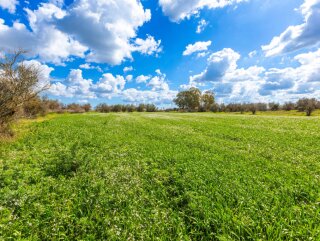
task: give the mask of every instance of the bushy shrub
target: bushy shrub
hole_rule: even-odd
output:
[[[71,103],[72,104],[68,104],[66,107],[67,111],[70,113],[84,113],[85,111],[80,104],[75,103]]]
[[[23,104],[23,108],[22,106],[24,116],[28,118],[33,118],[39,116],[37,115],[41,115],[44,116],[48,111],[48,109],[45,102],[40,99],[39,97],[35,97],[31,99]]]

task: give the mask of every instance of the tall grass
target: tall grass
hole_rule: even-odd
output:
[[[235,240],[320,240],[320,144],[320,118],[227,115],[167,113],[111,113],[113,114],[62,115],[46,121],[34,123],[26,136],[12,143],[0,144],[0,240],[53,240],[61,239],[72,240]]]

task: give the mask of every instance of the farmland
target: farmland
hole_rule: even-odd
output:
[[[92,113],[88,114],[61,115],[28,124],[15,141],[0,141],[0,240],[59,240],[97,240],[101,239],[116,240],[320,240],[320,118],[299,116],[264,116],[200,113],[116,113],[104,114]]]

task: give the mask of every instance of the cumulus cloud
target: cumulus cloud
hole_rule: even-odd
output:
[[[245,0],[222,0],[224,1],[218,0],[159,0],[159,4],[161,7],[164,14],[169,17],[170,20],[174,22],[178,22],[186,18],[190,18],[193,15],[198,14],[199,11],[204,8],[212,9],[221,8],[225,7],[229,5],[235,5],[242,2],[247,1]]]
[[[198,23],[197,30],[196,28],[196,33],[200,34],[200,33],[204,31],[204,30],[208,24],[208,23],[205,19],[201,19]]]
[[[158,91],[142,90],[138,90],[134,88],[129,88],[131,89],[127,89],[122,92],[122,98],[125,102],[138,103],[144,103],[165,104],[171,104],[177,93],[177,91],[168,90],[166,91]]]
[[[130,40],[136,37],[138,28],[151,19],[151,13],[149,9],[145,10],[140,1],[124,0],[119,0],[115,1],[111,0],[101,1],[77,0],[68,11],[66,15],[58,21],[58,25],[61,30],[76,38],[82,44],[88,47],[90,51],[86,57],[88,61],[100,63],[108,63],[114,65],[120,64],[124,59],[132,59],[131,55],[132,51],[147,51],[143,53],[150,54],[150,50],[146,49],[139,45],[140,49],[130,44]],[[149,44],[151,37],[146,40]]]
[[[84,69],[88,69],[86,70],[93,69],[94,69],[100,72],[102,72],[102,69],[98,66],[94,66],[89,63],[86,63],[79,65],[79,68]]]
[[[96,97],[95,93],[91,91],[92,85],[93,87],[93,82],[91,79],[87,79],[83,78],[82,71],[83,70],[77,69],[72,69],[64,82],[56,82],[52,84],[49,90],[49,93],[56,96],[70,97],[89,98],[94,98]]]
[[[277,55],[291,52],[308,47],[316,46],[316,45],[320,44],[320,0],[305,0],[305,2],[301,5],[300,10],[304,17],[304,23],[300,24],[301,25],[290,26],[282,33],[278,36],[274,37],[271,42],[267,45],[262,46],[262,50],[264,51],[266,56],[273,56]]]
[[[224,76],[229,72],[229,73],[235,71],[237,67],[237,62],[240,58],[240,54],[229,48],[226,48],[222,50],[215,53],[211,54],[207,61],[207,68],[201,73],[197,75],[191,76],[190,79],[191,82],[214,82],[221,81]]]
[[[145,83],[152,77],[150,76],[141,75],[137,77],[136,78],[136,83],[139,83],[137,84],[141,83]]]
[[[134,76],[130,75],[124,77],[120,75],[114,75],[110,73],[104,73],[98,81],[94,82],[93,80],[84,78],[81,69],[72,69],[64,81],[56,81],[53,83],[48,91],[49,94],[62,97],[82,99],[90,99],[94,98],[98,99],[105,98],[109,99],[115,97],[119,98],[126,102],[139,103],[143,102],[144,103],[167,104],[172,103],[173,98],[174,98],[178,92],[170,89],[166,79],[166,75],[159,70],[156,70],[155,76],[146,76],[142,75],[138,76],[146,80],[143,82],[150,81],[144,86],[148,89],[142,90],[138,90],[134,88],[125,89],[126,82],[132,80]],[[48,76],[51,74],[47,72]]]
[[[39,70],[39,82],[36,87],[36,91],[37,89],[41,89],[50,85],[52,79],[50,75],[53,70],[54,72],[54,68],[48,66],[44,64],[41,64],[39,61],[35,60],[30,60],[22,62],[27,66],[32,66]]]
[[[132,66],[128,66],[123,68],[123,72],[128,72],[133,71],[133,67]]]
[[[151,13],[149,9],[144,9],[140,1],[124,0],[119,0],[115,1],[111,0],[102,1],[94,0],[75,0],[71,5],[64,7],[61,1],[50,1],[46,3],[40,3],[38,7],[34,10],[26,8],[29,29],[23,23],[15,22],[11,27],[0,18],[0,48],[11,49],[22,48],[30,50],[30,52],[39,57],[42,62],[48,62],[56,64],[62,64],[66,61],[71,61],[73,56],[87,59],[86,62],[105,63],[112,65],[116,65],[120,64],[127,59],[132,59],[132,52],[139,52],[145,55],[158,54],[161,50],[161,40],[155,40],[154,37],[148,35],[146,39],[137,38],[137,31],[143,24],[151,19]]]
[[[7,9],[10,13],[14,14],[12,13],[15,13],[16,9],[16,5],[18,5],[18,1],[16,0],[0,0],[0,7],[4,9]]]
[[[167,81],[166,76],[160,69],[155,70],[156,75],[154,76],[148,75],[150,76],[141,75],[136,78],[136,83],[146,83],[146,90],[138,90],[134,88],[127,89],[122,91],[121,96],[122,99],[127,102],[138,103],[143,103],[166,104],[171,104],[178,91],[170,90],[169,85]]]
[[[245,101],[285,101],[289,99],[295,99],[312,95],[314,96],[320,94],[320,49],[313,52],[304,53],[293,57],[296,62],[296,67],[278,68],[272,68],[266,69],[260,66],[250,66],[247,68],[239,68],[236,63],[240,58],[240,54],[231,49],[224,49],[213,54],[208,58],[206,69],[201,73],[197,75],[191,76],[189,84],[180,87],[187,87],[211,84],[217,96],[227,102],[238,101],[236,102]]]
[[[132,48],[134,50],[132,51],[137,51],[143,54],[147,55],[151,55],[160,53],[162,50],[161,44],[161,40],[156,41],[153,36],[149,36],[149,34],[146,39],[137,38],[135,41],[135,43]]]
[[[186,50],[183,52],[183,56],[187,56],[197,52],[200,52],[207,51],[209,46],[210,46],[212,42],[210,41],[202,42],[204,41],[200,41],[193,44],[190,44],[186,46]]]
[[[169,91],[169,86],[166,80],[166,75],[161,72],[160,69],[158,69],[155,71],[157,75],[151,78],[149,82],[148,81],[147,86],[151,87],[153,91],[159,91],[157,90],[165,91]]]
[[[291,67],[280,69],[274,68],[270,69],[266,72],[265,76],[266,82],[261,86],[260,93],[262,95],[273,95],[276,91],[283,90],[287,91],[289,89],[291,94],[295,93],[298,94],[307,93],[311,94],[318,90],[320,92],[320,49],[317,50],[317,51],[300,54],[293,58],[298,62],[299,66],[294,68],[295,67]]]
[[[125,78],[122,76],[118,75],[114,76],[113,74],[109,73],[105,73],[94,86],[92,89],[93,90],[101,96],[105,97],[109,95],[110,94],[115,94],[119,93],[124,89],[126,82]]]
[[[50,62],[58,64],[69,59],[70,56],[84,57],[84,52],[88,49],[73,38],[56,29],[52,23],[53,19],[58,19],[63,17],[66,13],[54,4],[50,3],[42,3],[38,9],[33,11],[26,9],[31,30],[31,32],[23,23],[15,22],[12,27],[6,25],[3,19],[0,19],[0,48],[9,49],[18,49],[20,48],[27,49],[34,55],[39,55],[42,62]]]
[[[128,75],[127,74],[126,79],[128,82],[132,81],[133,77],[133,75]]]

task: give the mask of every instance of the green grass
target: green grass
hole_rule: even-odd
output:
[[[0,240],[217,240],[320,240],[320,117],[310,117],[261,116],[200,113],[189,114],[175,113],[122,113],[117,114],[61,115],[49,120],[33,123],[27,132],[15,142],[0,142]]]

